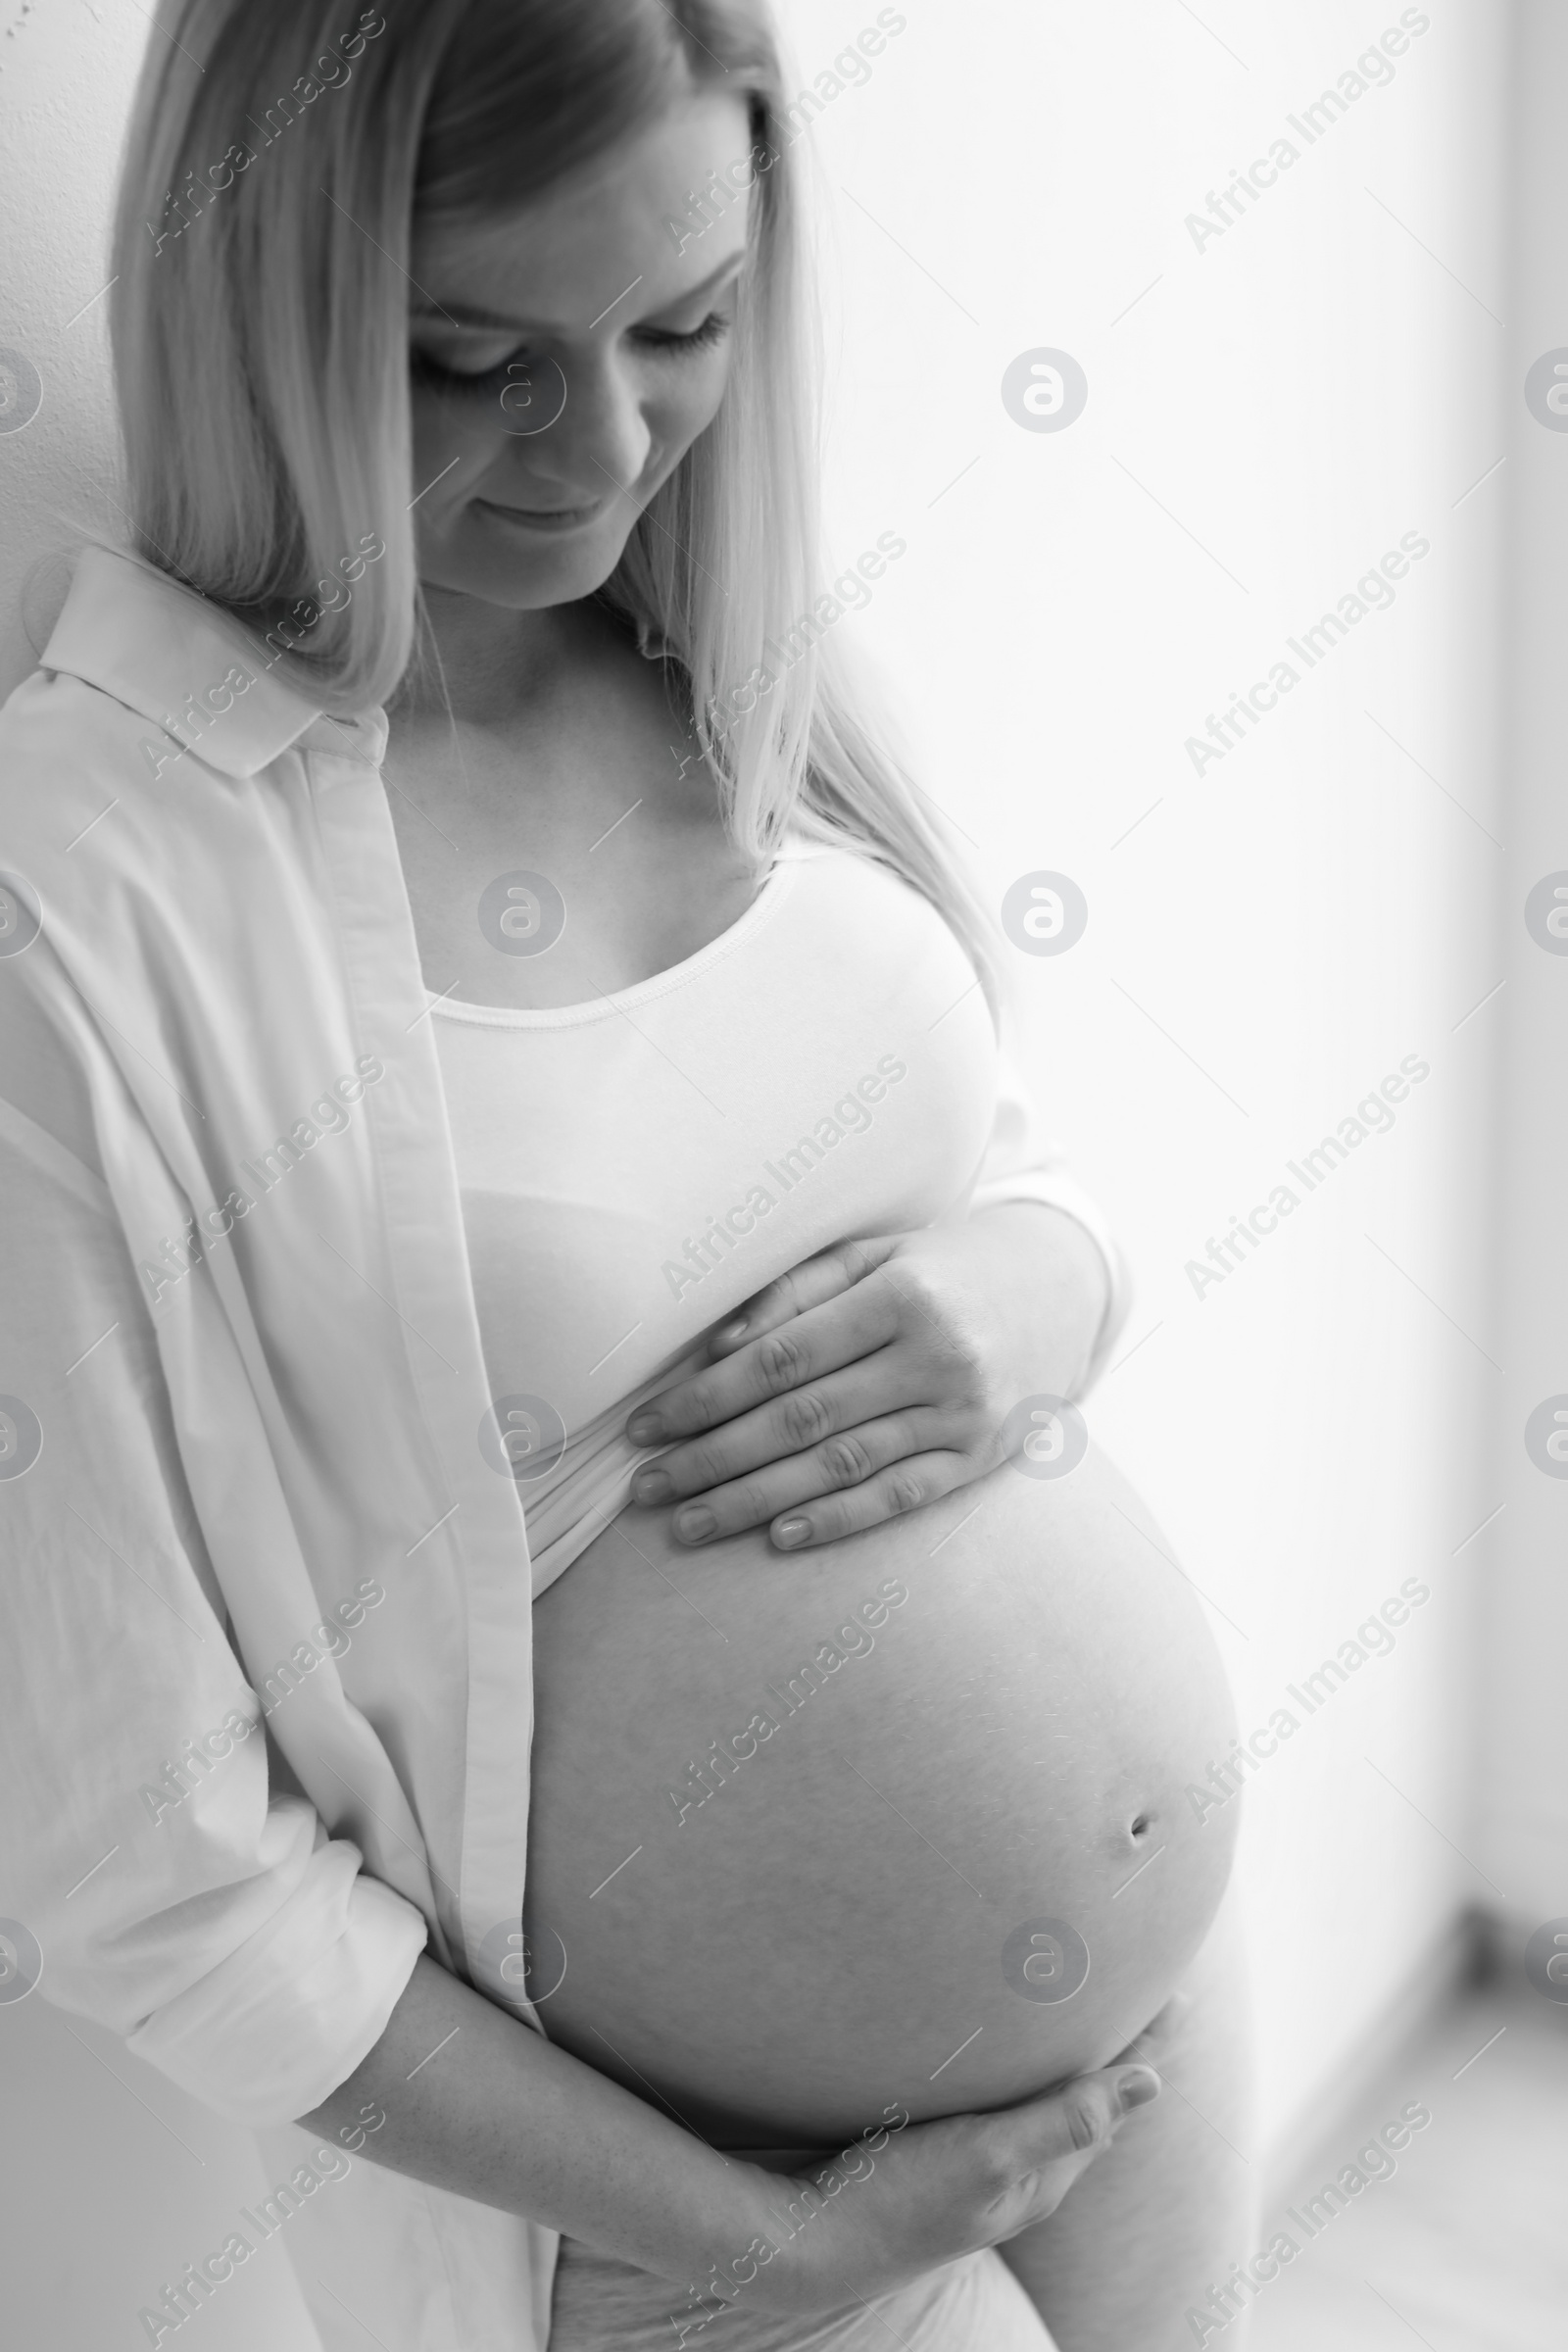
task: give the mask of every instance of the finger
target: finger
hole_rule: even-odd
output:
[[[1113,2066],[1078,2078],[1010,2111],[1018,2125],[1020,2171],[1081,2157],[1086,2165],[1108,2147],[1116,2130],[1127,2114],[1160,2094],[1161,2084],[1158,2075],[1147,2065]]]
[[[979,1477],[989,1465],[977,1457],[955,1449],[907,1454],[848,1491],[785,1513],[768,1530],[775,1548],[794,1552],[824,1544],[920,1508]]]
[[[1125,2067],[1141,2062],[1158,2072],[1163,2072],[1165,2060],[1191,2004],[1186,1995],[1175,1991],[1156,2015],[1112,2063],[1115,2067]]]
[[[944,1410],[918,1358],[885,1348],[819,1380],[795,1389],[676,1446],[632,1476],[632,1500],[650,1507],[699,1496],[710,1500],[712,1491],[769,1466],[793,1463],[815,1447],[847,1437],[862,1424],[928,1407],[935,1416],[924,1424],[918,1440],[904,1450],[968,1441],[970,1419]],[[804,1491],[826,1493],[881,1466],[881,1461],[847,1462],[842,1471]],[[788,1499],[805,1498],[793,1491]]]
[[[749,1476],[705,1490],[675,1510],[670,1524],[677,1541],[694,1545],[765,1524],[799,1506],[819,1504],[827,1495],[872,1478],[880,1469],[917,1455],[934,1441],[925,1432],[926,1414],[916,1411],[858,1424],[820,1445],[782,1459],[769,1458]]]
[[[1159,2077],[1143,2066],[1126,2069],[1114,2066],[1075,2080],[1010,2112],[1022,2128],[1011,2144],[991,2152],[989,2162],[993,2180],[999,2171],[1011,2181],[993,2197],[989,2209],[993,2241],[1004,2241],[1054,2213],[1089,2168],[1110,2147],[1120,2125],[1132,2110],[1159,2094]]]
[[[888,1285],[866,1282],[804,1313],[739,1349],[733,1356],[672,1387],[629,1417],[625,1434],[636,1445],[666,1444],[701,1432],[865,1355],[891,1339],[899,1327],[902,1303]]]
[[[714,1358],[729,1354],[745,1341],[753,1340],[853,1287],[885,1261],[896,1247],[899,1236],[882,1236],[863,1241],[846,1241],[813,1255],[759,1292],[710,1337],[710,1349]]]

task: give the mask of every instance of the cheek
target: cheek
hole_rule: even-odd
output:
[[[500,429],[499,404],[493,416],[491,401],[472,397],[453,399],[411,384],[411,421],[416,469],[419,476],[413,486],[416,491],[430,476],[420,469],[422,459],[439,450],[442,464],[461,452],[478,454],[482,448],[505,439]]]
[[[650,387],[642,409],[651,436],[650,466],[656,480],[663,481],[690,448],[712,421],[722,403],[731,370],[727,346],[697,365],[689,364],[667,382]]]
[[[411,499],[417,499],[413,511],[416,546],[425,552],[446,541],[455,528],[461,528],[463,511],[470,497],[481,493],[485,477],[515,449],[527,446],[511,438],[500,426],[489,400],[476,398],[454,400],[411,385]]]

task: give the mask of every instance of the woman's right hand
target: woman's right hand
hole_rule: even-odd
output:
[[[718,2152],[645,2100],[522,2024],[422,1953],[379,2038],[358,2068],[301,2122],[362,2159],[568,2234],[673,2284],[707,2265],[687,2313],[670,2312],[678,2344],[747,2293],[761,2307],[810,2317],[888,2291],[966,2254],[1005,2240],[1052,2214],[1127,2116],[1120,2091],[1130,2075],[1152,2096],[1179,1998],[1110,2064],[1004,2110],[872,2128],[836,2158],[793,2176]]]
[[[1054,2213],[1082,2175],[1107,2147],[1127,2115],[1158,2094],[1162,2082],[1150,2060],[1164,2040],[1170,2017],[1166,2011],[1114,2062],[1008,2108],[891,2129],[881,2147],[873,2131],[827,2164],[794,2175],[773,2175],[760,2190],[764,2216],[750,2246],[728,2272],[710,2273],[707,2293],[728,2302],[754,2294],[760,2307],[810,2315],[892,2290],[946,2263],[1008,2239]]]

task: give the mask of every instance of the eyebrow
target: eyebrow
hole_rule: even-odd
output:
[[[427,296],[428,308],[414,310],[411,316],[421,323],[428,323],[439,318],[461,327],[468,327],[491,332],[541,332],[541,321],[522,320],[477,307],[457,305],[450,308],[439,305]],[[672,296],[660,308],[671,308],[698,300],[708,294],[728,274],[744,264],[748,249],[742,248],[730,257],[698,285]]]

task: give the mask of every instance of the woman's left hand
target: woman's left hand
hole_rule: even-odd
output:
[[[1106,1304],[1107,1281],[1100,1250],[1077,1221],[1044,1204],[1015,1202],[975,1212],[964,1222],[838,1246],[813,1256],[756,1296],[712,1339],[714,1363],[634,1413],[626,1428],[632,1443],[672,1447],[632,1479],[632,1498],[641,1505],[678,1504],[671,1525],[678,1540],[696,1545],[765,1523],[778,1549],[820,1545],[918,1507],[984,1476],[1004,1458],[1004,1423],[1027,1396],[1069,1396],[1083,1376]]]

